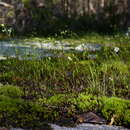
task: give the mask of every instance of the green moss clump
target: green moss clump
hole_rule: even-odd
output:
[[[87,93],[82,93],[78,95],[78,97],[72,99],[71,102],[73,104],[77,107],[76,108],[82,112],[92,111],[96,111],[97,109],[98,104],[97,99],[95,96],[86,94]]]
[[[22,0],[22,1],[27,9],[28,7],[29,9],[30,5],[31,0]]]
[[[127,109],[125,112],[124,118],[123,122],[124,120],[123,124],[129,126],[130,126],[130,109]]]
[[[126,114],[126,111],[129,112],[130,102],[130,101],[115,97],[107,98],[109,97],[105,97],[101,98],[102,103],[102,107],[101,111],[103,116],[108,120],[110,121],[113,116],[115,116],[115,120],[114,124],[119,125],[123,124],[123,122],[127,122],[127,126],[128,125],[129,119],[129,113]]]
[[[67,94],[55,94],[55,95],[48,98],[42,98],[38,99],[38,103],[41,104],[44,109],[44,117],[47,121],[48,119],[52,120],[56,120],[60,118],[64,112],[65,110],[66,115],[68,112],[68,116],[72,115],[73,114],[72,110],[73,112],[73,109],[71,105],[69,100],[71,100],[71,95]],[[64,108],[64,110],[61,109]]]
[[[8,127],[13,125],[14,124],[16,125],[18,122],[18,115],[21,115],[22,117],[22,113],[20,112],[21,110],[21,108],[25,103],[22,99],[18,98],[15,97],[15,98],[3,95],[0,95],[0,114],[1,126],[5,126]]]
[[[0,99],[0,115],[1,125],[4,126],[12,126],[23,127],[23,126],[32,127],[39,126],[41,121],[48,121],[48,122],[52,121],[56,121],[60,119],[64,116],[65,117],[71,117],[75,115],[77,113],[88,112],[90,111],[99,112],[110,122],[111,118],[114,116],[116,117],[114,123],[114,124],[119,125],[124,125],[128,126],[130,122],[130,101],[128,100],[123,99],[115,97],[100,97],[91,95],[87,93],[81,93],[77,95],[73,94],[56,94],[50,97],[39,98],[39,99],[33,101],[24,101],[21,96],[22,96],[22,90],[19,88],[15,86],[4,86],[0,88],[0,94],[1,92]]]
[[[12,127],[25,127],[23,126],[29,127],[27,126],[31,127],[36,124],[35,121],[40,119],[39,118],[37,115],[39,112],[42,113],[42,110],[40,106],[35,103],[25,101],[22,99],[23,93],[23,91],[18,87],[16,86],[6,85],[1,87],[0,88],[0,120],[1,126]],[[34,123],[31,123],[32,122]]]
[[[23,104],[23,100],[21,99],[13,99],[7,96],[1,95],[0,96],[0,111],[3,112],[1,111],[9,113],[12,111],[16,112],[17,110],[18,112],[18,107],[22,102]]]
[[[112,60],[108,62],[106,62],[101,64],[100,68],[101,72],[106,73],[111,73],[113,70],[113,73],[120,74],[129,74],[129,73],[128,69],[129,70],[128,66],[124,63],[123,62],[114,60],[115,61]]]
[[[17,86],[5,85],[6,86],[1,86],[0,89],[0,95],[9,96],[7,97],[17,98],[22,96],[23,95],[23,91],[18,87]]]
[[[43,104],[54,105],[56,106],[63,103],[64,101],[65,103],[65,98],[67,102],[67,97],[68,99],[67,95],[63,94],[56,94],[58,95],[51,96],[51,97],[47,99],[48,98],[43,98],[39,99],[39,102]]]

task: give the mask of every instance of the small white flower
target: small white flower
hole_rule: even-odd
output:
[[[6,32],[6,30],[4,29],[2,29],[2,32]]]
[[[1,23],[1,27],[4,27],[6,25],[2,24]]]
[[[120,49],[117,47],[115,47],[114,50],[114,52],[117,52],[115,53],[119,52]]]
[[[110,79],[108,80],[113,81],[113,78],[111,77],[108,78]]]
[[[9,28],[8,31],[10,34],[12,32],[12,28]]]
[[[49,60],[51,60],[51,57],[48,57]]]
[[[124,34],[127,36],[129,36],[129,33],[127,32]]]
[[[68,56],[68,60],[72,61],[72,58]]]

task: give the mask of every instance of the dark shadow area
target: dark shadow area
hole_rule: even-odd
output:
[[[123,31],[126,29],[127,21],[127,11],[126,7],[124,7],[123,3],[119,2],[118,4],[111,1],[111,0],[104,4],[103,8],[98,1],[96,4],[89,1],[85,3],[82,0],[82,5],[78,11],[78,3],[77,1],[77,5],[70,2],[70,3],[65,0],[63,4],[62,0],[58,2],[54,3],[52,0],[43,2],[42,0],[41,1],[35,0],[37,1],[30,0],[30,2],[27,0],[24,2],[24,6],[22,9],[16,10],[15,11],[16,17],[15,15],[16,22],[14,25],[15,30],[16,34],[33,35],[33,36],[40,35],[48,36],[49,35],[64,35],[69,36],[71,32],[78,34],[89,32],[96,32],[100,33],[109,34],[116,32]]]

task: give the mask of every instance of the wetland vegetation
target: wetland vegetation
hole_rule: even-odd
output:
[[[76,0],[75,2],[68,0],[7,0],[2,0],[0,3],[0,127],[18,128],[35,129],[35,128],[49,130],[48,123],[54,123],[60,125],[69,125],[73,126],[78,123],[85,123],[77,118],[80,115],[84,115],[87,113],[91,113],[103,118],[106,124],[121,126],[130,127],[130,27],[130,1],[110,0],[92,0],[94,1]]]
[[[77,114],[88,112],[93,112],[99,114],[107,120],[107,123],[110,123],[112,118],[115,117],[113,125],[118,125],[129,126],[130,122],[130,55],[130,50],[129,37],[121,34],[112,36],[104,36],[97,34],[92,34],[81,37],[75,38],[71,37],[67,39],[60,37],[58,40],[71,43],[76,44],[85,43],[99,43],[104,45],[100,51],[85,51],[77,53],[73,52],[56,51],[55,53],[63,56],[57,57],[47,57],[40,60],[35,59],[29,60],[20,60],[16,58],[9,58],[0,61],[0,118],[2,126],[13,127],[22,127],[31,128],[43,126],[44,123],[52,122],[54,123],[59,122],[63,119],[71,119],[71,124],[76,123],[74,119]],[[51,38],[38,38],[24,39],[18,40],[22,42],[29,41],[38,41],[44,42],[48,40],[52,42],[57,40],[56,38],[49,37]],[[87,57],[90,55],[95,55],[94,59]]]

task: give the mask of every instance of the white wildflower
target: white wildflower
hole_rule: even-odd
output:
[[[51,57],[48,57],[48,60],[51,60]]]
[[[129,33],[127,32],[124,34],[127,36],[129,36]]]
[[[2,27],[6,26],[4,24],[0,24],[1,26]]]
[[[68,56],[68,60],[72,61],[72,58]]]
[[[119,52],[120,48],[119,50],[119,47],[115,47],[114,49],[114,53],[115,51],[116,53]]]
[[[108,78],[110,79],[108,80],[113,81],[113,78],[111,77]]]

